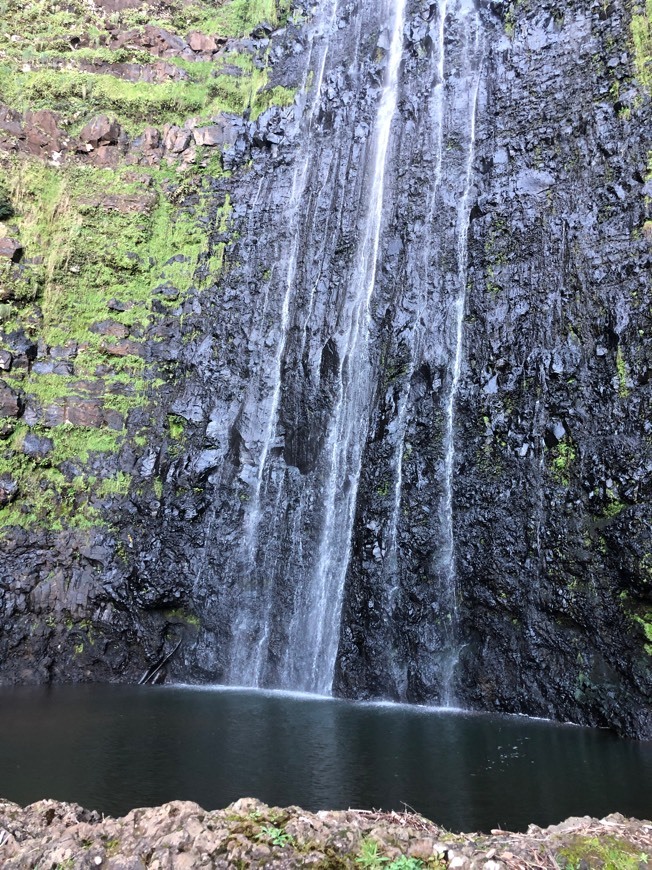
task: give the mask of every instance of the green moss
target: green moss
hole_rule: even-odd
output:
[[[184,434],[186,424],[184,419],[176,415],[168,415],[168,427],[170,435],[170,438],[176,441],[182,438]]]
[[[632,614],[632,618],[643,630],[646,641],[644,648],[648,655],[652,655],[652,608],[648,608],[642,613]]]
[[[607,503],[603,511],[604,516],[612,518],[618,515],[627,507],[626,503],[622,502],[614,491],[609,488],[606,493]]]
[[[94,398],[102,409],[118,411],[126,421],[130,412],[152,400],[163,383],[139,356],[114,357],[107,354],[106,347],[113,341],[90,331],[94,324],[110,318],[130,329],[144,329],[159,316],[152,308],[153,290],[160,285],[175,286],[177,307],[194,284],[197,265],[205,245],[205,231],[198,219],[204,212],[201,178],[180,184],[168,169],[150,170],[151,184],[146,190],[151,205],[145,211],[127,214],[101,207],[106,197],[144,192],[140,177],[134,182],[126,169],[111,171],[76,165],[58,169],[31,160],[15,161],[10,174],[12,203],[27,257],[42,257],[42,264],[31,267],[37,272],[41,312],[38,333],[49,345],[65,344],[72,339],[78,343],[74,376],[13,372],[5,379],[41,407],[62,406],[73,397]],[[28,428],[19,423],[10,441],[1,445],[0,471],[10,474],[19,484],[17,500],[0,511],[0,527],[38,525],[55,530],[66,527],[87,527],[100,521],[97,499],[128,492],[130,477],[111,471],[111,461],[102,480],[84,470],[94,454],[113,454],[120,449],[125,432],[106,428],[61,426],[41,431],[53,440],[54,448],[44,460],[27,458],[20,449]],[[225,246],[222,242],[203,264],[213,282],[222,267]],[[228,198],[215,218],[221,233],[227,230],[231,207]],[[128,311],[109,311],[108,302],[115,297],[127,305]],[[17,327],[29,319],[29,309],[15,307]],[[193,193],[195,204],[192,210],[179,204],[178,197]],[[60,469],[71,462],[78,471],[71,478]],[[147,437],[143,434],[137,443],[144,447]],[[102,365],[102,377],[96,376],[97,365]]]
[[[642,852],[631,843],[612,836],[593,837],[579,836],[574,838],[572,842],[559,849],[556,856],[560,866],[566,870],[577,870],[581,867],[602,868],[606,870],[637,870],[641,864],[647,863],[648,859],[647,853]]]
[[[125,495],[129,490],[131,483],[131,475],[118,471],[115,476],[103,479],[95,491],[98,496],[119,495]]]
[[[634,61],[637,79],[646,91],[652,92],[652,0],[645,0],[644,8],[639,7],[640,13],[632,15],[631,32],[634,53]]]
[[[551,450],[551,470],[554,478],[564,486],[568,486],[570,482],[569,470],[577,455],[575,447],[571,440],[564,439]]]
[[[616,365],[618,380],[618,395],[622,398],[626,398],[629,394],[630,391],[628,387],[629,373],[629,369],[623,355],[620,345],[617,350],[616,361]]]
[[[199,627],[200,623],[199,617],[180,609],[174,609],[170,610],[164,611],[164,616],[169,620],[180,620],[193,627]]]

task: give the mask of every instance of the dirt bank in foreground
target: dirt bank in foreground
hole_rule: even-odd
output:
[[[156,808],[135,809],[121,819],[108,818],[74,804],[45,800],[23,808],[7,801],[0,801],[0,865],[7,870],[38,867],[42,870],[76,870],[101,867],[113,870],[180,870],[184,868],[290,868],[306,866],[325,868],[385,868],[389,870],[418,870],[422,868],[553,868],[633,870],[652,866],[652,822],[611,815],[601,820],[586,817],[570,819],[545,829],[531,825],[526,833],[519,834],[495,829],[491,834],[452,834],[418,815],[359,811],[308,813],[297,807],[274,809],[252,799],[242,799],[223,810],[208,812],[191,802],[175,801]]]

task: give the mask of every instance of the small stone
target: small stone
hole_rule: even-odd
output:
[[[144,349],[142,345],[130,340],[124,340],[111,344],[105,344],[101,345],[101,349],[106,353],[113,356],[123,357],[130,355],[142,357],[144,354]]]
[[[96,334],[122,339],[127,337],[129,333],[128,327],[114,320],[108,320],[91,324],[90,331]]]
[[[67,422],[73,425],[97,428],[101,427],[104,421],[103,413],[101,404],[97,401],[90,399],[83,399],[76,397],[70,397],[67,402],[67,406],[65,416]]]
[[[111,299],[107,304],[107,309],[118,312],[123,312],[129,310],[130,307],[132,307],[131,304],[122,301],[117,299]]]
[[[4,507],[13,501],[16,497],[18,493],[18,483],[8,476],[2,476],[0,479],[0,508]]]
[[[8,351],[4,350],[0,350],[0,370],[5,371],[10,371],[11,369],[13,359],[12,354]]]

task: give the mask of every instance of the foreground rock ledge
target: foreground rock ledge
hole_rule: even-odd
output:
[[[587,817],[573,818],[544,830],[532,824],[524,835],[495,829],[491,834],[451,834],[418,815],[360,811],[308,813],[297,807],[275,809],[252,799],[242,799],[223,810],[207,812],[193,802],[175,801],[156,808],[135,809],[121,819],[105,817],[74,804],[44,800],[24,808],[7,801],[0,801],[0,865],[4,868],[37,868],[41,870],[73,870],[98,867],[122,870],[197,868],[290,868],[308,866],[321,868],[380,867],[404,870],[423,868],[574,868],[652,868],[652,822],[628,819],[616,813],[600,820]]]

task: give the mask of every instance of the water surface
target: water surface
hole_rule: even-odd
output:
[[[616,811],[645,818],[652,814],[652,744],[618,739],[609,733],[515,717],[474,715],[391,705],[363,705],[343,701],[246,691],[156,687],[62,686],[0,690],[0,795],[23,804],[47,797],[73,801],[115,816],[137,806],[153,805],[174,799],[194,800],[207,809],[221,808],[240,797],[252,796],[274,805],[298,804],[307,809],[403,809],[408,806],[452,830],[485,830],[500,826],[523,831],[530,821],[542,825],[558,822],[569,815],[601,815]]]

